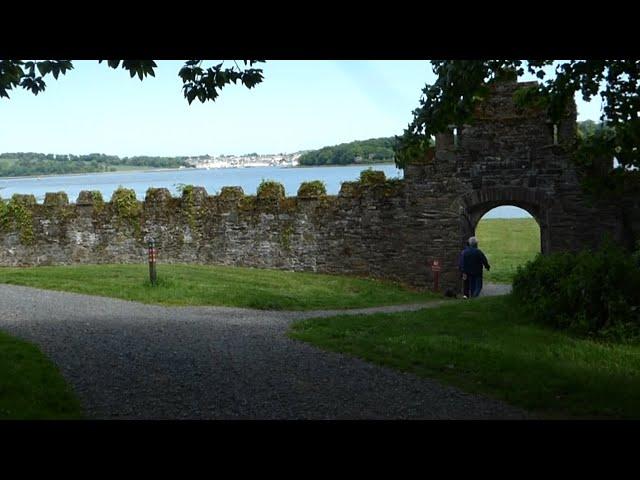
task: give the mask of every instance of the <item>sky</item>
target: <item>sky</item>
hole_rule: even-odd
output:
[[[160,156],[183,156],[258,153],[288,153],[358,140],[399,135],[412,119],[412,111],[418,106],[422,88],[436,79],[428,61],[268,61],[263,65],[265,81],[250,90],[238,84],[226,87],[215,102],[188,104],[182,93],[178,72],[184,61],[159,61],[155,77],[147,77],[143,82],[122,69],[114,70],[96,61],[75,61],[73,70],[55,80],[51,77],[47,82],[47,90],[36,96],[21,89],[11,91],[11,99],[0,98],[0,152],[31,152],[65,154],[103,153],[121,156],[147,155]],[[598,120],[600,113],[599,98],[587,105],[577,96],[578,120]]]

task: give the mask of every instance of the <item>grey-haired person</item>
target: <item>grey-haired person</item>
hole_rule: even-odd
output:
[[[462,253],[462,270],[467,276],[469,280],[469,287],[470,297],[477,297],[481,292],[483,285],[482,274],[483,276],[483,267],[490,271],[490,266],[485,255],[478,247],[478,242],[476,237],[470,237],[468,241],[469,248],[465,249]]]

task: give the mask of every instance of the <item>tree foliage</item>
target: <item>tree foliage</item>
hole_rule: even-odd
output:
[[[299,159],[301,165],[343,165],[357,163],[378,163],[386,161],[391,162],[394,157],[394,137],[379,138],[357,141],[331,146],[324,147],[320,149],[306,152]]]
[[[640,86],[638,82],[640,75],[640,60],[573,60],[558,62],[551,60],[441,60],[431,62],[437,78],[433,85],[427,84],[422,92],[418,108],[413,111],[413,119],[402,135],[396,138],[396,163],[401,166],[421,155],[425,155],[428,144],[425,140],[436,134],[469,121],[475,106],[489,93],[488,85],[500,79],[516,79],[528,72],[542,81],[536,87],[523,89],[516,100],[525,104],[534,102],[545,107],[551,120],[557,122],[578,91],[587,102],[597,95],[601,97],[603,105],[601,121],[607,128],[593,129],[577,139],[578,145],[576,156],[579,164],[588,172],[594,170],[593,163],[601,160],[603,156],[617,159],[619,166],[609,173],[611,178],[621,178],[628,182],[629,177],[638,178],[636,169],[640,167],[640,152],[637,147],[640,142]],[[554,69],[554,75],[546,74],[549,69]]]
[[[120,157],[113,155],[94,153],[84,155],[62,154],[49,154],[29,152],[19,152],[15,153],[0,153],[0,177],[81,173],[87,173],[115,171],[120,167],[165,168],[191,167],[186,157],[154,157],[148,156]]]
[[[262,69],[253,66],[263,60],[243,60],[242,68],[235,59],[232,66],[225,66],[225,61],[206,68],[203,60],[187,60],[178,73],[183,82],[183,93],[189,104],[196,98],[203,103],[209,100],[214,101],[219,95],[219,91],[230,83],[236,84],[239,80],[246,88],[252,88],[263,80]],[[31,92],[36,95],[46,89],[46,76],[51,75],[56,79],[74,68],[71,60],[0,60],[0,98],[4,97],[9,98],[9,92],[15,88],[20,87]],[[152,60],[106,60],[107,66],[116,69],[121,68],[129,72],[131,78],[137,76],[141,81],[148,76],[155,76],[155,69],[158,65]],[[99,59],[99,64],[105,61]]]

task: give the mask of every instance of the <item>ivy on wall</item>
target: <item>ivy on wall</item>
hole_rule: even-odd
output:
[[[11,200],[7,202],[0,200],[0,225],[3,230],[15,230],[19,232],[19,236],[20,242],[24,245],[34,244],[33,215],[28,205],[30,203],[35,203],[35,199],[31,196],[34,202],[30,202],[28,198],[24,198],[20,195],[14,194]]]

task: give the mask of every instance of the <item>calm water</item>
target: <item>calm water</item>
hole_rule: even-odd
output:
[[[0,177],[0,197],[7,199],[15,193],[34,195],[38,202],[42,202],[46,192],[66,191],[70,202],[75,202],[81,190],[97,190],[101,192],[105,200],[110,199],[114,190],[121,186],[133,189],[139,199],[143,200],[148,187],[167,188],[175,196],[179,195],[178,188],[181,184],[200,186],[204,187],[210,195],[217,194],[223,186],[241,186],[246,194],[255,194],[258,186],[262,180],[275,180],[283,183],[287,197],[296,195],[300,183],[304,181],[319,180],[325,182],[328,194],[338,194],[341,182],[358,180],[361,171],[369,166],[345,166],[343,167],[321,167],[287,168],[269,167],[214,169],[193,169],[105,173],[40,177],[18,178]],[[530,216],[516,207],[500,207],[491,211],[486,217],[500,217],[504,218]],[[374,165],[374,170],[383,170],[388,178],[402,178],[402,170],[396,168],[394,164]]]
[[[217,194],[223,186],[241,186],[246,194],[256,194],[257,188],[262,180],[275,180],[284,184],[286,196],[295,196],[302,181],[320,180],[325,182],[328,194],[338,194],[341,182],[357,180],[361,171],[370,167],[360,166],[346,166],[344,167],[325,167],[291,168],[267,167],[212,169],[186,169],[176,170],[123,172],[22,178],[0,178],[0,197],[9,198],[15,193],[34,194],[38,201],[43,201],[46,192],[63,191],[67,193],[70,202],[75,202],[80,190],[100,190],[105,200],[109,200],[114,190],[121,186],[132,189],[136,192],[138,199],[143,200],[148,187],[167,188],[173,195],[178,196],[178,188],[180,184],[204,187],[210,195]],[[388,178],[397,177],[402,178],[402,171],[391,164],[373,166],[375,170],[383,170]]]

